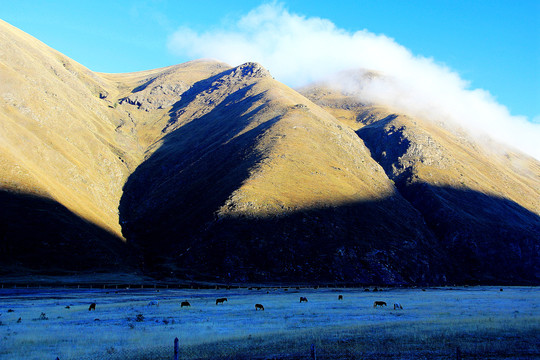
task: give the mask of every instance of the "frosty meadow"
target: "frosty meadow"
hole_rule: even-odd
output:
[[[505,287],[502,292],[498,287],[467,287],[469,288],[385,289],[376,292],[359,289],[268,288],[203,290],[157,289],[2,289],[0,293],[0,336],[3,340],[0,349],[0,359],[162,359],[172,359],[174,338],[179,337],[180,359],[308,359],[311,343],[316,345],[318,359],[376,359],[387,358],[410,359],[454,359],[458,347],[463,358],[516,359],[530,359],[540,356],[540,318],[539,289],[534,287]],[[373,308],[374,301],[384,301],[390,306]],[[257,302],[264,305],[265,311],[257,311],[254,306]],[[404,309],[393,310],[393,303],[400,303]],[[87,310],[91,302],[97,303],[95,311]],[[229,300],[218,305],[216,299],[225,297]],[[181,307],[182,301],[190,301],[191,307]],[[303,296],[309,301],[298,301]]]

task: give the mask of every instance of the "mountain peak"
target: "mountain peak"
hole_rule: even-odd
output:
[[[247,62],[235,68],[233,74],[235,76],[239,76],[253,78],[262,78],[271,76],[269,72],[263,66],[258,63],[254,62]]]

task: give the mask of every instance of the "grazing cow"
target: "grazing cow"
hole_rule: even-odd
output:
[[[364,292],[369,292],[370,291],[367,287],[366,289],[365,287]]]
[[[181,304],[181,308],[184,307],[189,307],[191,306],[189,302],[187,301],[182,301]]]
[[[6,312],[11,313],[15,311],[12,309],[8,309],[8,311]]]
[[[338,295],[338,300],[343,300],[343,295]]]
[[[376,308],[378,306],[387,306],[387,303],[383,301],[375,301],[373,307]]]
[[[255,311],[260,310],[264,311],[264,306],[261,304],[255,304],[255,309],[257,310]]]
[[[159,306],[159,301],[155,300],[153,300],[149,302],[148,305],[149,306]]]
[[[308,302],[307,298],[305,297],[300,297],[300,303],[303,302]]]
[[[70,309],[70,306],[68,305],[64,307],[67,309]]]
[[[96,303],[91,303],[89,307],[89,311],[94,310],[95,312],[96,308]]]
[[[394,310],[401,309],[403,309],[402,305],[399,303],[394,303]]]
[[[221,304],[219,303],[223,304],[228,301],[227,298],[220,298],[216,299],[216,305]]]

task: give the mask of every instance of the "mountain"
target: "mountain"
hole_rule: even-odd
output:
[[[285,280],[380,282],[414,282],[427,278],[432,281],[440,274],[425,276],[429,258],[434,256],[433,237],[423,224],[421,216],[397,191],[380,166],[371,158],[368,150],[358,136],[320,108],[293,90],[276,81],[258,64],[249,63],[227,70],[194,84],[169,111],[169,119],[162,131],[164,135],[155,151],[129,176],[120,205],[124,235],[138,245],[146,256],[147,266],[154,272],[165,264],[177,276],[193,273],[212,280],[270,281]],[[163,254],[174,254],[172,265]]]
[[[427,225],[436,237],[445,255],[445,261],[452,265],[449,278],[462,282],[510,281],[527,278],[537,279],[540,274],[539,257],[540,169],[540,164],[536,159],[517,152],[501,144],[486,145],[472,140],[470,135],[455,126],[396,113],[385,107],[361,102],[355,94],[324,83],[307,87],[301,90],[304,95],[349,125],[359,136],[370,150],[373,157],[384,169],[389,178],[393,180],[398,190],[421,214]]]
[[[466,136],[434,122],[402,115],[322,83],[296,91],[278,82],[260,64],[248,63],[234,67],[214,60],[200,60],[160,69],[126,74],[96,74],[7,23],[0,21],[0,200],[0,273],[26,272],[59,274],[71,272],[139,273],[158,278],[221,282],[335,282],[359,284],[538,283],[540,275],[540,162],[511,150],[492,155]]]

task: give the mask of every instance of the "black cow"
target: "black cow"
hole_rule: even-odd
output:
[[[221,304],[219,303],[223,304],[223,303],[228,301],[227,298],[219,298],[217,299],[216,300],[216,305]]]

